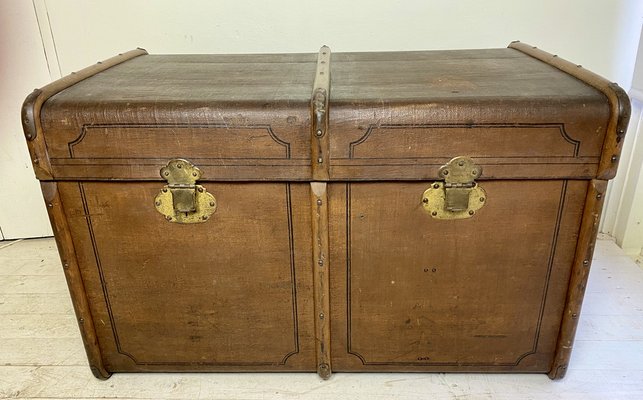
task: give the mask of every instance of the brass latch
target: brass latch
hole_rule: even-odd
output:
[[[202,172],[196,167],[188,161],[183,159],[174,159],[169,161],[167,165],[160,170],[161,175],[168,183],[155,198],[155,206],[158,211],[165,216],[167,221],[181,223],[196,223],[206,221],[215,211],[217,206],[215,197],[206,191],[204,187],[195,183],[202,177]]]
[[[422,200],[424,209],[433,217],[439,219],[454,219],[471,218],[486,202],[486,192],[474,181],[482,174],[482,169],[471,159],[467,157],[455,157],[439,169],[439,176],[443,181],[434,182],[424,193]]]

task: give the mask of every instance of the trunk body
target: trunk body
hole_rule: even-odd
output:
[[[326,379],[332,371],[475,371],[542,372],[561,379],[567,367],[588,272],[607,179],[613,178],[629,112],[629,101],[620,88],[579,67],[524,44],[512,43],[508,49],[379,53],[332,53],[324,46],[318,54],[249,55],[148,55],[143,49],[126,53],[48,85],[28,97],[23,108],[24,128],[37,175],[43,189],[92,371],[99,378],[126,371],[316,371]]]

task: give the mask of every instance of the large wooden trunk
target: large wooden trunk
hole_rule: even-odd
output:
[[[516,41],[506,49],[449,51],[331,54],[326,46],[317,54],[245,55],[149,55],[143,50],[128,52],[64,78],[30,94],[23,108],[24,128],[37,177],[41,182],[91,368],[100,379],[121,371],[317,371],[325,378],[333,371],[479,371],[542,372],[555,379],[565,375],[588,273],[607,180],[614,176],[629,114],[629,101],[621,88],[578,66]]]

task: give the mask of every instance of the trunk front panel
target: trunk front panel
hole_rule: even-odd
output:
[[[203,186],[217,198],[217,210],[206,223],[180,224],[168,222],[154,209],[154,198],[162,187],[159,183],[84,183],[60,183],[61,191],[101,347],[110,371],[126,370],[255,369],[314,370],[312,291],[309,196],[307,184],[247,184],[207,183]]]
[[[330,196],[332,349],[335,370],[501,370],[548,371],[554,351],[587,188],[587,181],[484,181],[479,184],[487,191],[487,204],[471,218],[460,220],[435,220],[422,208],[422,194],[431,183],[355,183],[330,185]]]

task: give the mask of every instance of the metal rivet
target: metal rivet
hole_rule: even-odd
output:
[[[435,272],[438,270],[436,268],[431,268],[433,269],[430,271]]]
[[[316,136],[321,137],[323,135],[323,131],[320,129],[319,128],[316,132]]]
[[[434,211],[430,214],[433,216],[437,216],[437,211]]]
[[[613,162],[616,162],[618,159],[619,158],[615,155],[614,154],[611,158],[612,163]]]
[[[588,260],[584,260],[583,263],[584,266],[588,266],[589,265],[589,261]]]
[[[51,203],[46,204],[49,206],[47,207],[51,207],[49,208],[53,207],[53,204]]]
[[[323,157],[322,159],[321,157],[317,159],[318,164],[319,163],[323,163]]]
[[[323,313],[320,313],[319,316],[319,318],[323,320],[324,318],[325,317]]]
[[[464,161],[459,161],[458,165],[460,166],[464,166]]]
[[[69,264],[66,262],[63,263],[63,268],[66,269],[70,268],[69,267]]]
[[[571,316],[574,320],[575,319],[578,317],[578,314],[574,313],[573,312]]]
[[[433,186],[433,188],[438,189],[440,187],[439,183],[434,183]]]
[[[424,268],[424,272],[428,272],[429,270],[429,268]]]
[[[172,217],[170,216],[166,216],[166,220],[171,221],[172,219]]]
[[[579,65],[576,66],[579,68],[581,68],[583,66],[579,64]]]
[[[79,323],[83,324],[84,323],[84,319],[82,318],[80,318],[78,319]]]
[[[429,199],[427,198],[422,198],[424,199],[422,200],[424,204],[425,202],[425,204],[429,202]]]
[[[480,202],[484,202],[485,200],[485,198],[484,197],[480,197],[479,200]]]
[[[323,260],[319,259],[321,260],[318,260],[318,264],[320,267],[324,265],[324,264]]]
[[[194,172],[191,174],[195,177],[198,175],[196,174],[198,173]]]
[[[203,217],[202,215],[202,220],[207,220],[208,218],[208,216],[204,215]]]
[[[478,171],[476,170],[472,170],[472,175],[477,175]]]
[[[177,168],[182,168],[182,164],[180,163],[178,163],[177,166]]]
[[[600,193],[599,192],[596,196],[597,199],[601,199],[602,198],[602,194]]]
[[[161,202],[160,201],[156,201],[155,204],[156,206],[160,206],[161,204]]]
[[[474,215],[475,211],[473,210],[469,210],[468,213],[470,215]]]
[[[198,190],[198,191],[202,193],[204,191],[203,187],[199,187]]]
[[[618,133],[622,135],[623,134],[625,134],[625,130],[623,129],[619,129]]]
[[[212,207],[216,206],[215,205],[215,202],[211,202],[208,204]]]
[[[316,205],[322,205],[322,203],[323,203],[321,199],[318,199],[316,203],[318,204]]]
[[[164,173],[165,176],[169,176],[169,172],[167,171],[165,172]]]
[[[167,188],[163,188],[162,191],[163,192],[165,193],[169,190]]]
[[[554,58],[558,57],[558,55],[553,55]]]
[[[34,158],[33,161],[34,164],[38,164],[39,163],[39,159],[38,158]]]
[[[448,175],[449,171],[446,169],[442,171],[443,176],[444,175]]]

